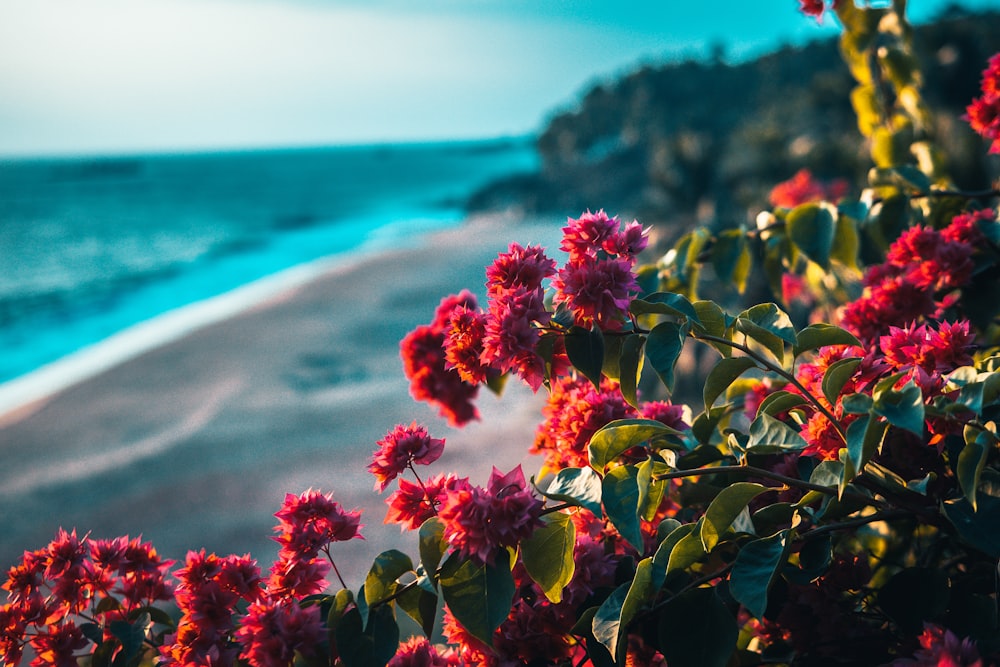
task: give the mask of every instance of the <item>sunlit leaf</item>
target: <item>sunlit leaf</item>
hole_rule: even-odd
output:
[[[638,407],[637,389],[643,363],[646,337],[642,335],[632,335],[625,338],[622,344],[619,363],[620,381],[620,390],[624,399],[634,407]]]
[[[605,475],[602,484],[602,495],[605,512],[612,524],[622,537],[640,553],[644,550],[639,518],[639,498],[640,494],[637,477],[638,469],[633,465],[615,467]]]
[[[387,598],[393,594],[397,587],[397,579],[405,573],[413,571],[413,565],[409,556],[393,548],[380,554],[375,558],[365,581],[365,596],[367,603],[371,605],[380,600]]]
[[[755,361],[749,357],[732,357],[719,360],[706,377],[703,390],[704,407],[708,408],[713,405],[718,396],[722,395],[734,380],[748,370],[756,366]]]
[[[872,409],[875,413],[884,417],[894,426],[902,428],[922,437],[924,430],[924,399],[920,388],[911,380],[899,390],[891,389],[879,393],[875,398]]]
[[[786,215],[786,228],[792,241],[806,257],[824,269],[828,269],[830,256],[835,237],[837,209],[828,203],[806,203],[795,207]]]
[[[601,505],[601,478],[593,469],[589,468],[566,468],[559,471],[543,493],[545,497],[566,502],[586,508],[599,518],[603,516]]]
[[[784,347],[786,343],[793,346],[797,343],[795,330],[787,314],[774,303],[767,303],[754,306],[742,312],[736,319],[735,328],[765,347],[779,363],[783,363],[784,357]]]
[[[834,345],[847,345],[860,346],[861,344],[855,336],[846,330],[829,324],[817,323],[806,327],[797,333],[797,342],[793,349],[793,355],[797,357],[807,351]]]
[[[544,525],[536,529],[531,536],[520,542],[521,559],[529,575],[539,586],[548,599],[554,604],[558,604],[562,598],[562,591],[572,578],[575,570],[575,563],[573,557],[575,542],[575,527],[569,515],[561,513],[552,513],[543,517]]]
[[[824,395],[831,404],[835,404],[846,383],[852,378],[861,362],[861,358],[855,357],[851,357],[836,361],[828,367],[823,377],[822,384],[822,390]]]
[[[680,432],[656,420],[644,419],[623,419],[613,421],[600,429],[592,436],[588,448],[588,455],[591,466],[599,473],[627,450],[652,440],[661,439],[669,435],[681,435]]]
[[[738,517],[755,497],[770,489],[760,484],[748,482],[736,482],[722,490],[712,501],[706,511],[700,531],[700,537],[705,551],[710,552],[730,528]]]
[[[630,311],[637,315],[652,314],[650,313],[672,315],[688,319],[700,325],[699,314],[690,301],[682,295],[670,292],[657,292],[638,299],[634,299],[629,306]]]

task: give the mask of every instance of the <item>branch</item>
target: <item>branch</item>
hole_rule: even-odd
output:
[[[689,335],[697,340],[724,344],[739,350],[771,371],[780,375],[799,390],[807,401],[830,421],[846,444],[847,440],[846,433],[842,425],[829,409],[824,406],[794,375],[757,353],[747,346],[724,338],[708,334],[697,334],[689,331]]]

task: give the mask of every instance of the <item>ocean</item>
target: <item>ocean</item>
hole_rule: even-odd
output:
[[[417,240],[428,232],[461,223],[465,198],[479,187],[500,176],[537,169],[538,159],[530,140],[529,139],[122,157],[0,160],[0,414],[167,340],[248,306],[287,285],[304,280],[334,262]]]

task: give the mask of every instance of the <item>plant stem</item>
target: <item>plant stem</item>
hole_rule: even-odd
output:
[[[846,433],[842,425],[832,412],[827,408],[793,375],[780,366],[763,357],[747,346],[724,338],[708,334],[697,334],[689,332],[690,336],[698,340],[723,344],[739,350],[771,371],[781,376],[800,391],[805,399],[827,418],[837,431],[846,444],[847,440]]]

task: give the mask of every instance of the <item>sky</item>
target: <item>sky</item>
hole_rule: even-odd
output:
[[[822,26],[798,13],[793,0],[0,0],[0,156],[121,154],[518,136],[538,131],[554,112],[572,107],[586,89],[642,64],[702,56],[721,43],[729,60],[739,60],[788,43],[800,43],[837,32],[831,17]],[[936,13],[948,0],[910,0],[916,21]],[[1000,8],[1000,0],[967,0],[963,5]]]

